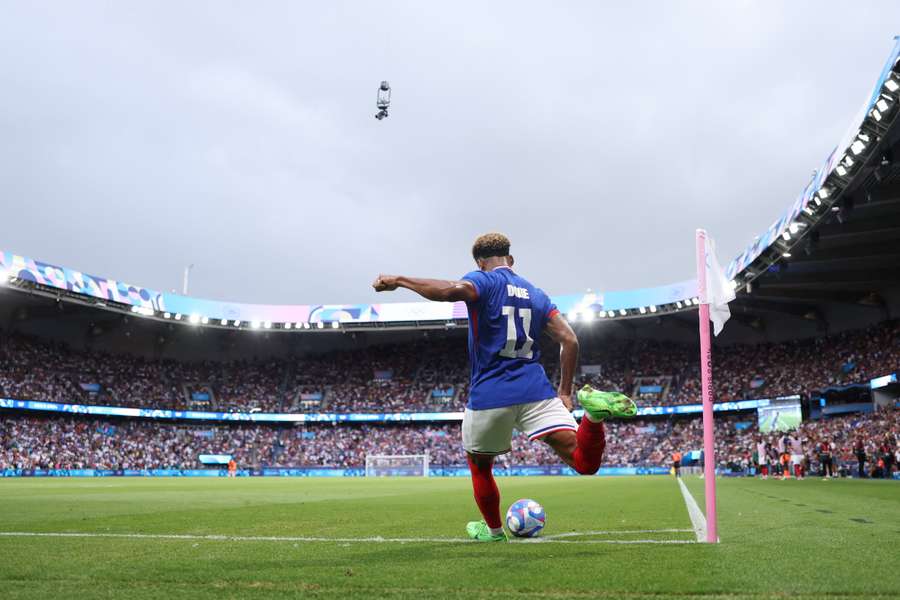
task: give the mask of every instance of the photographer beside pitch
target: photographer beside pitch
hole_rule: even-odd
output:
[[[577,393],[585,413],[579,426],[572,416],[572,390],[579,349],[575,333],[545,293],[514,272],[509,239],[500,233],[488,233],[477,238],[471,251],[478,268],[457,281],[379,275],[372,285],[376,291],[392,291],[400,287],[412,290],[428,300],[450,302],[465,301],[469,316],[468,346],[471,369],[471,386],[462,426],[462,435],[472,479],[475,499],[484,520],[467,524],[467,535],[479,541],[507,541],[500,514],[500,494],[492,473],[494,457],[510,451],[513,428],[520,431],[531,441],[540,439],[547,443],[565,463],[581,474],[595,474],[600,466],[605,446],[604,419],[611,417],[634,417],[637,407],[626,395],[616,392],[601,392],[586,386]],[[554,391],[540,362],[540,350],[534,343],[545,331],[560,347],[561,376],[558,389]]]

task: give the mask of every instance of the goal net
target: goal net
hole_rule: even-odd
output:
[[[368,477],[399,476],[418,476],[427,477],[429,473],[429,457],[427,453],[418,455],[366,455],[365,474]]]

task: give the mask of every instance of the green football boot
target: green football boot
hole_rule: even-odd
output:
[[[630,418],[636,416],[637,408],[634,402],[627,396],[619,392],[606,392],[593,389],[590,385],[586,385],[576,393],[578,401],[593,421],[602,421],[608,418]]]
[[[469,537],[477,541],[490,542],[505,542],[509,540],[504,530],[501,534],[496,535],[492,535],[488,526],[484,520],[479,521],[474,521],[467,524],[466,530]]]

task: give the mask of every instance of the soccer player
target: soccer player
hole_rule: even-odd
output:
[[[825,480],[835,477],[834,472],[833,451],[831,442],[824,438],[821,438],[818,448],[819,454],[819,462],[821,466],[822,475]]]
[[[236,462],[234,458],[230,458],[227,464],[228,477],[232,478],[236,476],[237,466]]]
[[[762,437],[757,436],[757,451],[758,475],[763,479],[768,479],[768,456],[766,444]]]
[[[484,520],[467,523],[467,535],[478,541],[506,541],[507,537],[502,526],[499,491],[492,473],[494,458],[511,451],[512,430],[522,431],[530,441],[541,440],[549,445],[565,463],[581,474],[595,474],[600,466],[605,446],[604,420],[610,417],[633,417],[636,413],[635,403],[619,392],[599,392],[585,385],[576,396],[586,412],[579,426],[573,418],[573,384],[579,348],[576,334],[544,292],[513,271],[514,260],[510,253],[510,240],[500,233],[488,233],[476,239],[471,252],[479,270],[468,273],[460,280],[434,280],[382,274],[372,284],[376,291],[391,291],[400,287],[412,290],[428,300],[466,303],[469,319],[470,394],[462,425],[462,436],[472,479],[475,499]],[[544,332],[561,346],[561,375],[558,389],[553,389],[540,362],[540,350],[535,343]]]
[[[804,450],[802,441],[797,432],[790,436],[790,458],[794,476],[798,480],[802,480],[804,477],[803,461],[804,457]]]

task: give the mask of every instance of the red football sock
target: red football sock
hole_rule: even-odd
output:
[[[488,526],[494,529],[502,527],[502,523],[500,515],[500,494],[492,473],[492,465],[480,467],[473,461],[472,456],[467,456],[473,485],[475,500],[484,519]]]
[[[601,464],[605,445],[605,431],[603,422],[591,422],[587,416],[583,416],[576,434],[577,447],[573,455],[575,470],[580,474],[593,474],[597,472]]]

